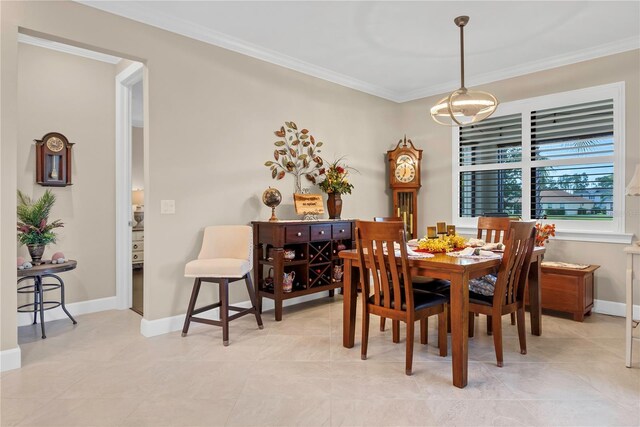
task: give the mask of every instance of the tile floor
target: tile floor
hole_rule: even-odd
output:
[[[333,302],[325,298],[285,309],[284,321],[275,323],[272,312],[264,313],[265,330],[258,330],[252,316],[239,319],[231,323],[231,346],[222,347],[220,328],[195,324],[185,339],[177,332],[146,339],[139,334],[140,316],[129,310],[103,312],[77,317],[77,327],[64,320],[47,323],[47,340],[40,340],[37,327],[20,327],[19,338],[23,361],[23,369],[1,373],[1,426],[103,426],[322,425],[368,426],[407,425],[513,425],[640,425],[640,349],[636,352],[634,369],[624,367],[624,319],[596,314],[579,323],[557,317],[543,316],[543,337],[527,336],[529,353],[519,355],[516,328],[505,323],[505,367],[496,367],[492,339],[485,334],[485,321],[476,322],[476,337],[470,340],[469,384],[464,390],[452,387],[450,359],[437,356],[435,318],[430,323],[430,345],[415,344],[413,377],[404,376],[404,339],[395,346],[391,341],[391,331],[379,332],[377,318],[372,319],[368,360],[360,361],[359,328],[354,349],[342,348],[342,298],[337,295]]]

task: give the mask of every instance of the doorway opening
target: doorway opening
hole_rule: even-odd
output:
[[[143,142],[144,126],[143,101],[143,63],[133,62],[116,76],[116,272],[118,305],[120,309],[131,309],[142,316],[144,312],[144,198],[144,146]]]

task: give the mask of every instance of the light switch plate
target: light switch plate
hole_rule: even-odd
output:
[[[161,200],[161,214],[175,214],[175,200]]]

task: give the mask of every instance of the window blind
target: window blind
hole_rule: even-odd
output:
[[[460,128],[459,165],[463,166],[487,164],[520,162],[522,158],[522,121],[520,113],[500,117],[487,119],[477,124]]]
[[[551,166],[531,168],[531,218],[548,218],[582,220],[611,219],[613,214],[613,175],[614,133],[613,99],[602,100],[531,112],[531,161],[550,161]],[[604,158],[611,162],[599,162]]]

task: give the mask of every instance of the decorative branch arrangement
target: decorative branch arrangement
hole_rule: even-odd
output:
[[[292,174],[295,179],[295,189],[296,193],[301,193],[301,185],[300,180],[302,176],[315,185],[319,176],[324,174],[324,170],[321,169],[324,163],[319,154],[323,143],[319,141],[317,142],[307,129],[298,130],[297,125],[293,122],[285,122],[285,126],[281,126],[280,130],[273,132],[277,137],[282,138],[274,142],[275,147],[274,156],[275,161],[269,161],[265,162],[265,166],[270,168],[273,179],[280,180],[288,173]]]

